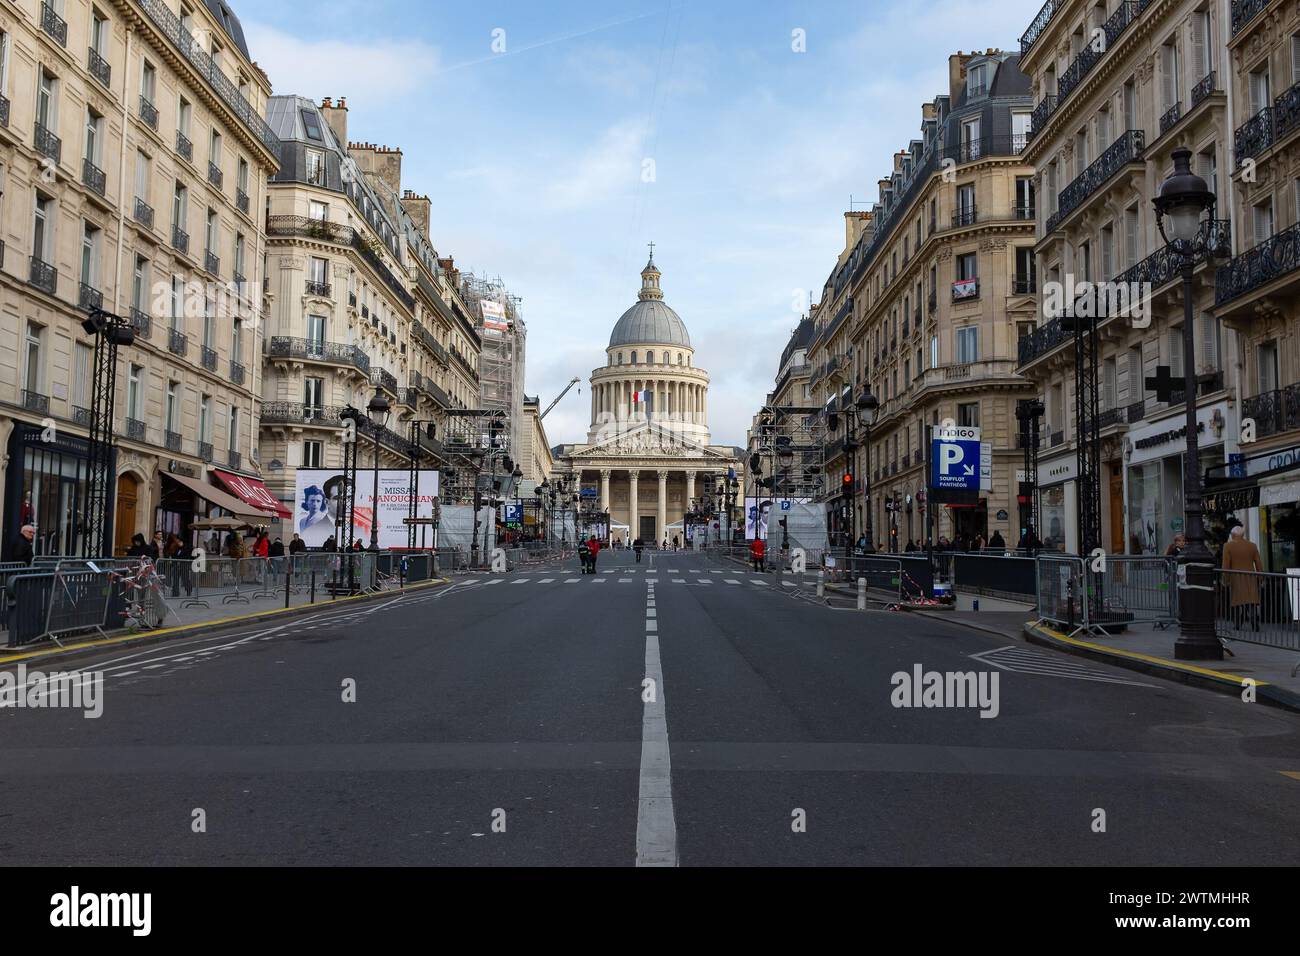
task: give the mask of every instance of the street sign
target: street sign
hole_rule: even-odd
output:
[[[955,427],[951,428],[935,427],[931,450],[931,474],[930,487],[937,490],[978,492],[981,487],[981,445],[978,428]]]
[[[402,523],[406,525],[435,525],[438,521],[432,517],[407,517],[402,519]]]
[[[992,444],[988,442],[980,442],[980,489],[986,491],[992,491]]]

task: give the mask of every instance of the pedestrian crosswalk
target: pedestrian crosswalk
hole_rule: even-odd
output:
[[[490,577],[483,581],[484,585],[508,584],[514,586],[531,584],[560,586],[565,585],[596,584],[612,583],[617,584],[631,584],[636,580],[630,576],[622,576],[629,572],[620,570],[591,576],[557,578],[559,577]],[[660,583],[681,584],[691,586],[713,587],[718,584],[736,586],[743,586],[747,584],[758,586],[769,586],[773,583],[770,578],[757,575],[719,579],[707,577],[700,577],[689,579],[682,577],[673,577],[666,579],[658,579]],[[781,583],[789,586],[793,582],[783,581]]]

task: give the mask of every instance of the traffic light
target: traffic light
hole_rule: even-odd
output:
[[[843,490],[847,493],[852,491],[854,484],[854,477],[851,472],[845,474],[843,477],[842,484]]]

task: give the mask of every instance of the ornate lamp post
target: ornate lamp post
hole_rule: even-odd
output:
[[[865,453],[864,473],[862,478],[865,517],[864,518],[864,534],[867,552],[875,551],[874,540],[873,517],[871,504],[870,435],[878,414],[879,402],[865,384],[855,403],[857,421],[863,430],[864,437],[863,442]]]
[[[379,450],[380,434],[386,424],[391,412],[389,403],[380,390],[377,389],[367,405],[367,414],[374,429],[374,449],[371,532],[370,537],[370,550],[378,551],[379,506],[378,501],[379,479]]]
[[[1220,249],[1198,250],[1198,238],[1208,241],[1212,231],[1201,219],[1206,212],[1212,220],[1215,198],[1204,180],[1190,170],[1191,151],[1181,147],[1173,151],[1174,170],[1161,185],[1158,196],[1153,200],[1159,232],[1181,262],[1184,313],[1182,330],[1186,440],[1183,474],[1186,547],[1178,559],[1181,566],[1179,591],[1180,635],[1175,644],[1175,656],[1183,660],[1222,660],[1223,648],[1215,634],[1214,619],[1215,576],[1212,556],[1205,545],[1202,488],[1197,427],[1197,384],[1196,379],[1193,301],[1193,272],[1199,250],[1218,256]]]

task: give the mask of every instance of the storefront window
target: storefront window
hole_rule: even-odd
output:
[[[1065,485],[1058,485],[1042,489],[1040,506],[1042,530],[1041,539],[1045,550],[1066,551],[1066,542]]]
[[[1164,508],[1161,496],[1161,462],[1149,462],[1131,468],[1129,475],[1129,536],[1128,549],[1130,554],[1153,554],[1162,551],[1160,540],[1164,514]]]
[[[49,442],[40,442],[40,428],[20,426],[15,432],[13,449],[19,453],[22,464],[18,506],[12,527],[6,528],[8,542],[16,539],[20,527],[29,522],[37,528],[33,546],[37,555],[75,555],[81,552],[81,538],[84,528],[80,517],[85,495],[86,461],[83,442],[70,438]]]
[[[1297,538],[1300,534],[1300,512],[1293,504],[1268,506],[1261,508],[1261,520],[1264,541],[1263,556],[1269,571],[1279,572],[1297,565]]]

